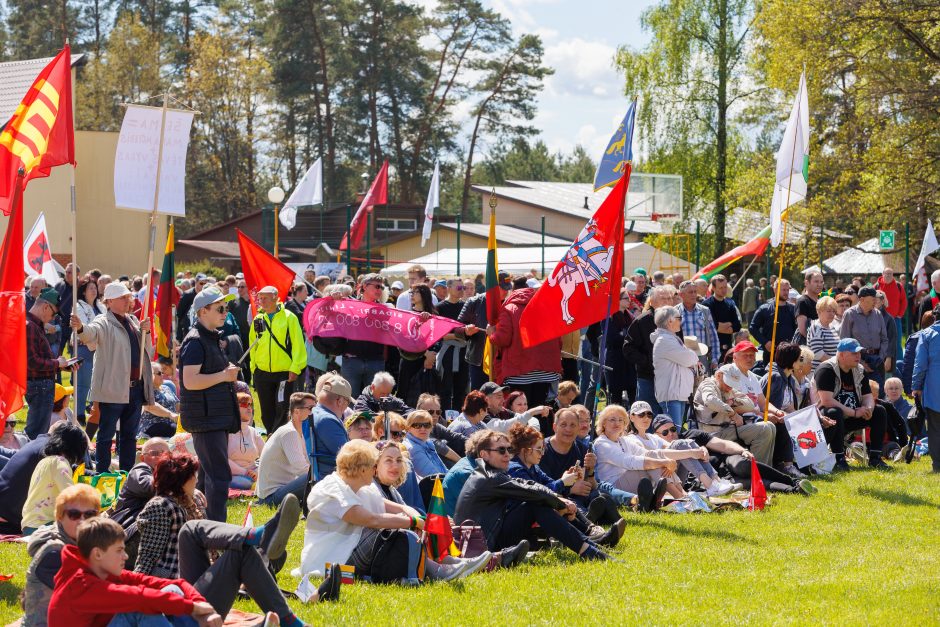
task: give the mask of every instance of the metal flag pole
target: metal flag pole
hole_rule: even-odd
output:
[[[153,289],[153,266],[155,250],[156,219],[159,203],[160,183],[167,111],[168,109],[169,91],[164,93],[161,115],[161,122],[159,142],[157,157],[156,176],[153,205],[150,218],[149,245],[146,281],[146,294],[143,304],[141,321],[149,318]],[[141,329],[140,356],[139,371],[143,373],[145,360],[147,356],[145,348],[149,332]]]
[[[77,226],[75,172],[75,166],[71,164],[70,173],[70,211],[72,235],[71,247],[72,269],[72,312],[76,311],[77,300],[78,296],[77,273]],[[73,343],[72,358],[77,358],[78,354],[79,340],[77,334],[73,332],[72,337]],[[77,395],[75,398],[77,404]]]

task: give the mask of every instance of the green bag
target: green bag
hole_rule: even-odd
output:
[[[94,475],[88,475],[82,474],[78,475],[76,483],[82,483],[90,485],[100,493],[101,497],[101,506],[102,510],[107,509],[117,500],[120,490],[127,478],[127,474],[124,470],[117,472],[107,472]]]

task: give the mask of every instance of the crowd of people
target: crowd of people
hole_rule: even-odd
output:
[[[83,272],[71,264],[55,289],[38,277],[27,284],[27,422],[18,434],[16,416],[7,416],[0,452],[0,532],[27,536],[31,561],[24,593],[25,625],[138,625],[184,615],[201,625],[220,625],[242,587],[265,613],[265,624],[300,625],[276,581],[288,561],[295,576],[323,578],[308,602],[338,599],[342,565],[352,566],[358,579],[414,585],[516,566],[541,546],[560,545],[585,560],[606,560],[627,529],[629,512],[652,513],[674,500],[747,496],[755,466],[766,491],[812,495],[814,473],[848,471],[853,453],[861,464],[884,471],[922,446],[940,443],[940,271],[933,273],[931,291],[917,296],[889,269],[867,285],[862,278],[826,289],[822,274],[807,271],[800,294],[783,278],[738,281],[734,275],[693,280],[637,268],[621,285],[618,311],[608,319],[529,348],[520,338],[521,315],[539,288],[537,275],[498,274],[499,315],[489,319],[482,279],[430,278],[420,265],[408,269],[408,286],[375,273],[332,280],[308,270],[280,303],[277,287],[256,285],[257,315],[243,274],[217,278],[180,273],[173,288],[180,291],[173,360],[156,359],[142,303],[159,282],[159,272],[145,280]],[[356,339],[319,337],[303,331],[303,310],[316,298],[349,298],[457,321],[458,326],[420,353]],[[815,406],[833,463],[800,467],[784,417]],[[477,540],[460,558],[423,549],[431,516],[446,516],[455,530]],[[228,502],[233,489],[277,509],[270,521],[257,527],[228,524]],[[91,473],[126,472],[117,502],[102,512],[99,492],[73,478],[80,463]],[[287,540],[304,515],[301,555],[287,556]],[[940,472],[940,455],[933,454],[932,472]]]

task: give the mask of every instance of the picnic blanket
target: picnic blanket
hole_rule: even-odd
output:
[[[9,542],[26,542],[27,540],[22,535],[14,534],[0,534],[0,543]]]
[[[264,620],[264,616],[260,614],[249,613],[236,609],[232,609],[227,616],[223,624],[226,627],[256,627]],[[6,626],[8,627],[21,627],[22,623],[22,617],[16,621]]]
[[[236,489],[230,488],[228,492],[228,499],[234,499],[242,497],[253,497],[255,493],[253,489]]]

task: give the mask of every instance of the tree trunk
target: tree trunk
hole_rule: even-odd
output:
[[[715,235],[713,257],[716,258],[723,254],[725,245],[726,211],[725,199],[727,160],[727,121],[728,105],[727,101],[729,53],[728,37],[729,31],[728,0],[718,0],[718,39],[716,49],[717,83],[716,158],[715,185],[715,202],[714,213]]]
[[[330,81],[327,60],[327,54],[324,39],[320,31],[317,16],[317,5],[316,0],[310,0],[310,5],[314,41],[320,61],[322,101],[324,111],[323,130],[319,139],[320,157],[324,157],[323,150],[324,140],[326,145],[326,176],[325,186],[330,192],[334,192],[336,169],[335,171],[336,150],[333,132],[333,122],[330,91]],[[314,85],[314,92],[318,87]]]

